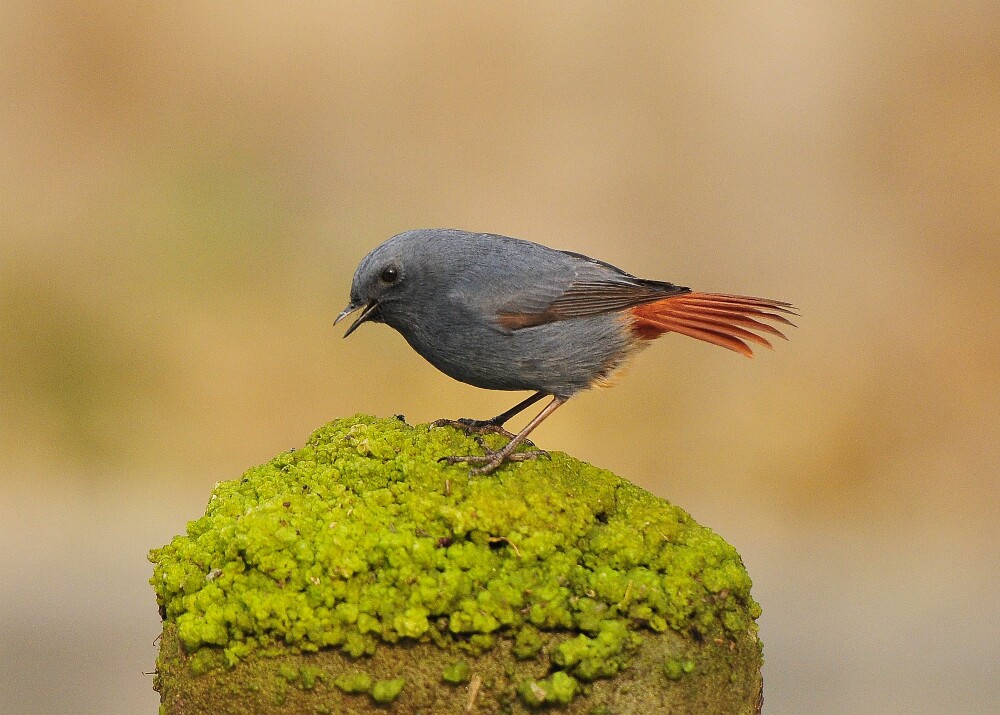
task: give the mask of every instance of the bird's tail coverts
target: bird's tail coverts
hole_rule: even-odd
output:
[[[759,333],[787,339],[781,331],[762,320],[795,327],[785,315],[798,315],[793,305],[782,301],[737,295],[693,292],[631,307],[629,311],[632,317],[632,328],[639,338],[653,339],[667,332],[674,332],[724,347],[749,357],[754,355],[748,342],[771,348],[771,342]]]

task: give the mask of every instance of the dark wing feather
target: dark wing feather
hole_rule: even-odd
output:
[[[536,312],[513,312],[499,311],[498,322],[505,328],[513,330],[563,320],[597,315],[620,310],[672,296],[689,293],[691,289],[664,282],[639,279],[623,273],[608,280],[585,280],[575,281],[543,310]]]
[[[666,297],[688,293],[691,289],[667,283],[634,279],[633,281],[581,282],[575,283],[548,307],[548,312],[554,313],[558,319],[582,317],[620,310],[640,304],[655,301]]]

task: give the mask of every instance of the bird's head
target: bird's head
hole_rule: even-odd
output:
[[[435,240],[435,231],[420,230],[407,232],[393,237],[370,252],[360,263],[353,278],[349,303],[336,319],[334,325],[357,310],[361,312],[344,334],[345,338],[365,321],[394,323],[392,317],[400,317],[406,314],[408,306],[412,307],[420,301],[420,287],[431,291],[429,284],[436,272],[433,265],[428,265],[428,245]]]

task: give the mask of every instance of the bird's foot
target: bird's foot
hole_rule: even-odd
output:
[[[481,438],[477,439],[487,453],[485,455],[449,456],[441,457],[438,461],[450,464],[465,463],[479,466],[473,467],[470,471],[470,475],[483,475],[490,474],[506,462],[519,462],[542,457],[551,458],[547,451],[538,449],[520,452],[511,451],[506,447],[500,450],[493,450],[485,446]]]
[[[466,418],[461,418],[457,420],[447,419],[440,419],[430,423],[430,427],[437,427],[448,426],[456,428],[470,435],[498,434],[505,437],[509,440],[513,440],[516,435],[507,430],[497,423],[492,420],[477,420]],[[524,443],[533,446],[533,443],[525,438]]]

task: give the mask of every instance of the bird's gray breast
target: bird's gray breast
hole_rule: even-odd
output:
[[[417,314],[413,311],[387,317],[386,322],[399,331],[413,348],[438,369],[457,380],[483,388],[501,390],[533,390],[566,397],[589,387],[616,367],[628,352],[631,341],[629,332],[620,316],[613,313],[548,323],[515,330],[505,330],[498,325],[494,315],[460,304],[443,305]]]

